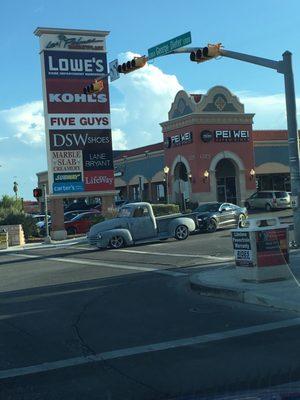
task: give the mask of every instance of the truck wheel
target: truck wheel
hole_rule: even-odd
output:
[[[122,236],[116,235],[111,238],[109,243],[111,248],[118,249],[124,247],[125,241],[124,243],[124,238]]]
[[[184,225],[180,225],[176,228],[175,233],[175,238],[178,240],[185,240],[189,236],[189,232],[188,228]]]

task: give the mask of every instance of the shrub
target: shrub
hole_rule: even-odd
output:
[[[23,212],[22,201],[21,199],[17,199],[14,197],[6,195],[3,195],[0,201],[0,225],[17,225],[21,224],[23,228],[25,238],[38,235],[38,229],[34,220],[31,216],[27,215]]]
[[[36,225],[36,223],[32,217],[23,213],[17,213],[9,212],[4,218],[0,218],[0,225],[17,225],[21,224],[23,228],[25,238],[27,239],[31,236],[37,236],[38,234],[38,229]]]
[[[161,216],[166,215],[175,214],[180,212],[179,207],[177,204],[152,204],[153,211],[155,216]]]

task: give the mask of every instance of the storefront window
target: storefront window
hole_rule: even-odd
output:
[[[290,179],[290,175],[288,174],[267,174],[265,175],[258,175],[257,178],[258,186],[258,190],[280,190],[289,191],[291,190]]]

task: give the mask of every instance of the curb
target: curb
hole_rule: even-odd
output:
[[[44,242],[26,244],[22,246],[11,246],[6,249],[0,250],[0,254],[8,253],[13,252],[17,252],[29,250],[40,249],[67,247],[78,244],[83,244],[87,243],[87,239],[85,235],[82,237],[74,238],[70,239],[66,239],[62,241],[53,241],[49,244],[45,244]]]
[[[212,297],[222,298],[230,300],[236,300],[234,301],[244,302],[245,296],[245,290],[238,290],[234,288],[231,288],[213,285],[203,282],[198,278],[197,274],[190,276],[190,285],[191,289],[200,292],[201,295]]]
[[[191,289],[196,291],[205,296],[219,298],[229,300],[236,301],[248,304],[252,304],[280,309],[288,311],[300,312],[300,304],[296,302],[293,302],[276,297],[255,292],[255,291],[239,289],[221,286],[214,285],[207,283],[203,281],[198,277],[199,273],[194,275],[189,278],[190,284]]]

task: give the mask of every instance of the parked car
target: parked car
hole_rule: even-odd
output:
[[[99,248],[104,248],[111,247],[116,249],[128,245],[133,245],[143,242],[150,242],[167,239],[173,237],[179,240],[183,240],[187,238],[191,232],[195,231],[196,226],[194,220],[190,217],[182,215],[169,215],[155,218],[151,204],[144,202],[131,203],[122,207],[119,211],[117,218],[115,218],[93,225],[88,233],[87,237],[90,244]]]
[[[246,208],[235,205],[231,203],[212,202],[210,203],[202,204],[195,209],[192,213],[196,216],[197,222],[197,227],[199,231],[205,231],[211,233],[215,231],[220,228],[230,228],[239,226],[243,225],[248,216]]]
[[[83,214],[90,213],[97,214],[97,215],[101,214],[100,211],[96,210],[97,209],[93,209],[89,211],[88,212],[84,210],[71,211],[67,212],[64,213],[64,218],[65,226],[66,228],[66,222],[72,221],[76,216]],[[39,227],[39,232],[41,236],[44,236],[46,232],[45,221],[40,221],[42,222],[37,223],[38,229]],[[49,232],[51,229],[51,220],[50,218],[48,224],[49,228]],[[69,229],[71,233],[72,230],[73,229]],[[82,233],[86,233],[88,230],[87,228],[87,231]],[[83,232],[79,232],[77,233],[81,233]]]
[[[87,233],[93,224],[96,217],[102,214],[97,210],[95,210],[95,211],[90,211],[79,214],[72,219],[73,220],[66,221],[64,225],[68,235],[80,234]]]
[[[64,213],[64,221],[66,222],[71,220],[75,217],[80,214],[88,212],[85,210],[75,210],[73,211],[69,211]],[[89,212],[94,212],[99,214],[100,212],[99,210],[95,209],[90,209]]]
[[[77,210],[89,211],[92,209],[96,209],[100,211],[101,211],[101,204],[97,203],[98,204],[88,204],[84,201],[80,201],[78,202],[74,202],[65,207],[64,211],[66,212],[71,211],[79,211]]]
[[[291,198],[289,193],[285,191],[257,191],[245,201],[245,206],[248,210],[254,208],[260,209],[264,209],[267,211],[271,211],[275,209],[280,209],[291,208]]]
[[[40,222],[45,220],[45,214],[34,214],[36,215],[32,215],[32,217],[36,223]],[[47,217],[50,218],[50,216]],[[29,213],[28,215],[30,215]]]

